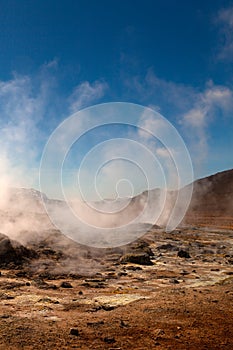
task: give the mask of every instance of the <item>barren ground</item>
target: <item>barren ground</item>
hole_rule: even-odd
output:
[[[104,256],[97,261],[92,261],[94,273],[86,277],[79,274],[41,277],[37,275],[29,277],[23,270],[3,270],[0,279],[0,349],[103,349],[233,349],[233,247],[233,231],[224,231],[193,228],[178,230],[170,234],[159,231],[152,231],[146,236],[154,255],[152,259],[153,265],[148,266],[129,263],[121,264],[117,256],[105,260]],[[177,257],[179,248],[189,252],[190,258]],[[101,264],[102,268],[101,272],[96,272],[95,263]],[[73,288],[64,288],[63,282],[69,282]]]

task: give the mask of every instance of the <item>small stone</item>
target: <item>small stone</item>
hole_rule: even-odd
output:
[[[128,327],[128,324],[122,320],[120,322],[120,327],[125,328],[123,327]]]
[[[73,285],[72,287],[71,283],[64,281],[60,284],[61,289],[62,288],[73,288]]]
[[[102,340],[105,340],[103,341],[109,344],[115,343],[116,342],[115,338],[111,337],[106,337]]]
[[[105,311],[111,311],[115,309],[115,306],[109,305],[102,305],[102,307],[101,308]]]
[[[170,283],[176,284],[179,284],[179,281],[176,279],[172,279],[171,278]]]
[[[191,258],[190,254],[186,251],[182,249],[180,250],[179,250],[177,254],[179,256],[177,257],[186,258]]]
[[[83,295],[83,292],[81,291],[78,292],[79,295]]]
[[[119,278],[121,276],[127,276],[128,275],[127,272],[121,272],[121,270],[118,274]]]
[[[142,265],[153,265],[152,260],[151,262],[149,254],[145,253],[130,253],[123,255],[120,260],[120,263],[126,264],[127,263],[132,263]]]
[[[70,335],[80,336],[79,335],[79,330],[76,328],[71,328],[70,331]]]

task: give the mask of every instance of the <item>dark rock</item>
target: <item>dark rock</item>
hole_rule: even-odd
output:
[[[179,281],[176,279],[172,279],[171,278],[170,283],[176,284],[179,284]]]
[[[70,331],[70,335],[79,336],[79,330],[76,328],[71,328]]]
[[[138,271],[143,269],[139,266],[127,266],[127,270],[134,271]]]
[[[178,251],[177,256],[183,258],[191,258],[191,257],[189,253],[189,252],[186,251],[182,249]]]
[[[116,342],[115,338],[111,337],[106,337],[102,340],[105,340],[103,341],[109,344],[115,343]]]
[[[40,289],[51,289],[56,290],[58,287],[56,285],[47,283],[42,279],[38,278],[39,279],[35,279],[34,282],[37,288],[38,287]]]
[[[23,270],[17,272],[16,271],[15,276],[20,277],[26,277],[27,276],[27,272]]]
[[[152,261],[150,260],[150,256],[146,253],[129,253],[124,255],[123,255],[120,260],[121,263],[133,263],[141,265],[153,265]]]
[[[103,325],[104,325],[104,321],[98,321],[96,322],[87,322],[87,326],[90,326],[95,328],[100,326]]]
[[[149,255],[150,256],[154,256],[154,254],[148,243],[144,241],[138,241],[134,243],[130,246],[129,254],[132,250],[133,253],[145,253]]]
[[[121,320],[120,323],[120,327],[123,328],[128,327],[128,325],[125,321]]]
[[[73,285],[72,287],[71,283],[64,281],[60,284],[61,289],[62,288],[73,288]]]
[[[111,311],[115,309],[116,307],[115,306],[107,305],[102,305],[101,308],[105,311]]]
[[[176,250],[175,251],[179,249],[175,246],[169,243],[165,244],[164,244],[157,247],[158,250],[163,250],[172,251]]]
[[[121,270],[118,274],[119,278],[121,276],[127,276],[128,275],[127,272],[122,272]]]
[[[9,267],[8,266],[12,268],[17,267],[27,260],[28,258],[32,258],[37,256],[35,252],[32,250],[28,249],[22,245],[15,241],[11,240],[5,235],[1,233],[0,234],[0,266],[7,267]]]
[[[88,288],[104,288],[106,287],[106,283],[100,282],[93,282],[89,281],[91,282],[84,282],[80,285]]]
[[[185,276],[189,274],[189,272],[185,270],[184,270],[179,273],[184,276]]]

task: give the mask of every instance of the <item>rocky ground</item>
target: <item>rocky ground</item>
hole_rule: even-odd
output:
[[[125,349],[233,349],[233,230],[223,229],[188,227],[167,234],[163,230],[154,228],[138,241],[124,248],[93,250],[70,244],[69,240],[59,240],[56,232],[41,237],[30,244],[26,248],[2,235],[0,239],[1,270],[0,283],[0,349]]]

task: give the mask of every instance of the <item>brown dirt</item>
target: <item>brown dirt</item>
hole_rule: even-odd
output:
[[[232,248],[233,232],[193,228],[178,230],[170,234],[159,231],[150,232],[145,238],[154,254],[151,258],[153,262],[152,267],[130,263],[122,264],[102,258],[102,270],[96,272],[96,267],[93,261],[93,274],[89,271],[89,277],[79,275],[56,277],[52,280],[36,276],[24,277],[23,270],[3,270],[0,279],[0,349],[77,349],[197,349],[233,349],[233,252]],[[180,248],[189,252],[191,258],[187,259],[176,256]],[[71,284],[73,288],[62,288],[61,283],[65,281]],[[69,334],[74,328],[76,335]]]

